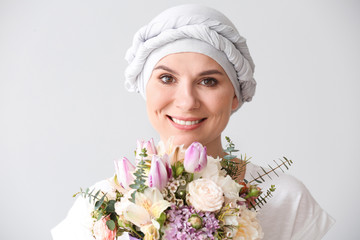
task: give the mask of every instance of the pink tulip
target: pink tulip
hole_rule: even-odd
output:
[[[104,217],[103,216],[100,220],[96,221],[93,228],[93,232],[96,240],[114,240],[116,237],[116,228],[112,231],[110,230],[106,224],[107,221],[110,220],[110,217],[108,216]]]
[[[161,157],[163,164],[164,164],[166,168],[168,180],[169,179],[172,177],[172,170],[170,162],[170,159],[168,155],[166,154],[164,154],[162,158]]]
[[[149,187],[153,187],[157,188],[161,190],[165,187],[169,179],[169,175],[171,178],[171,166],[170,169],[170,173],[166,166],[166,163],[163,163],[169,160],[163,159],[159,156],[155,155],[153,155],[151,163],[151,166],[149,174]],[[165,159],[167,157],[168,159],[167,155],[164,155]]]
[[[135,171],[135,166],[125,157],[121,158],[123,159],[116,160],[114,161],[115,165],[115,169],[117,177],[118,182],[123,188],[128,189],[129,189],[129,185],[133,183],[134,179],[134,177],[132,173]]]
[[[139,159],[140,157],[139,155],[145,147],[146,151],[147,149],[147,153],[148,155],[152,155],[157,154],[157,152],[153,138],[152,137],[149,141],[139,140],[137,140],[137,147],[136,154]]]
[[[204,168],[206,167],[207,163],[207,154],[206,147],[204,147],[198,142],[193,142],[187,149],[185,152],[184,165],[185,170],[188,172],[192,173],[199,172]]]

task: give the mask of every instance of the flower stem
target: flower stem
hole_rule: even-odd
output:
[[[137,232],[132,226],[130,226],[128,227],[134,232],[132,233],[135,233],[141,240],[142,236],[138,233]]]

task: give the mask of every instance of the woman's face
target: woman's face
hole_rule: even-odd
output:
[[[156,131],[160,134],[161,140],[167,141],[169,137],[174,136],[174,144],[184,144],[186,147],[195,141],[197,141],[209,147],[217,143],[221,143],[221,133],[228,123],[232,110],[236,109],[239,103],[235,95],[233,86],[227,75],[219,64],[211,58],[203,54],[188,52],[190,53],[178,53],[168,55],[160,60],[155,67],[147,84],[146,91],[146,96],[147,110],[149,118]]]

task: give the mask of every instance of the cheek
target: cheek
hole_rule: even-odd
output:
[[[159,111],[161,110],[169,104],[170,100],[169,96],[167,96],[167,92],[165,91],[158,91],[154,90],[152,91],[148,91],[148,93],[146,96],[146,103],[148,110]]]
[[[212,110],[213,111],[219,115],[230,115],[232,110],[234,106],[233,95],[234,94],[233,92],[229,90],[230,91],[223,91],[219,92],[207,100],[207,104]]]
[[[156,86],[156,84],[151,84],[149,83],[146,89],[146,103],[147,113],[150,121],[154,127],[155,127],[160,124],[159,120],[162,120],[163,115],[162,114],[164,110],[169,105],[170,101],[170,97],[168,96],[166,91],[163,91]]]

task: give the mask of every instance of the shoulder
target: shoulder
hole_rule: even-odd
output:
[[[265,181],[259,185],[265,190],[271,185],[275,185],[278,190],[275,194],[282,193],[281,196],[289,198],[292,197],[297,198],[304,195],[310,195],[309,191],[303,183],[292,175],[281,172],[281,170],[277,170],[277,175],[273,173],[270,173],[269,176],[264,176]],[[246,173],[245,178],[251,181],[255,176],[256,178],[259,174],[263,174],[263,169],[268,170],[270,169],[264,168],[254,164],[249,163],[246,168]]]
[[[259,211],[259,219],[266,235],[266,239],[321,239],[323,236],[333,224],[334,220],[321,208],[305,185],[299,180],[293,176],[283,173],[278,173],[279,177],[274,174],[271,175],[272,180],[268,178],[265,182],[259,185],[265,192],[271,185],[275,185],[276,190],[268,201]],[[252,179],[251,175],[253,176],[257,176],[257,172],[263,172],[262,168],[253,164],[249,164],[247,171],[248,180]]]

